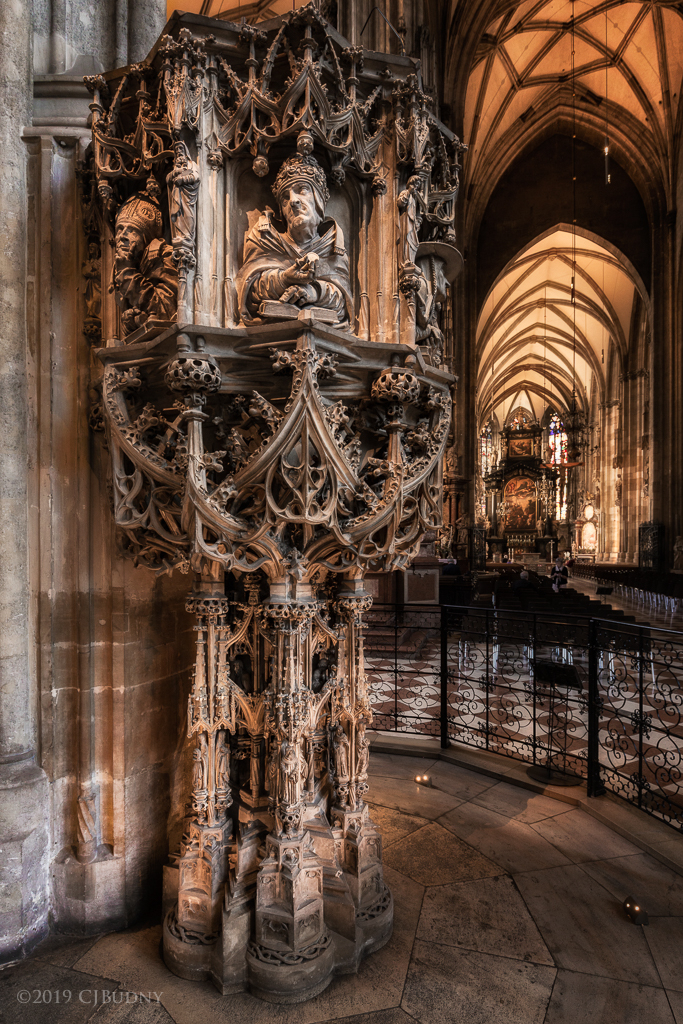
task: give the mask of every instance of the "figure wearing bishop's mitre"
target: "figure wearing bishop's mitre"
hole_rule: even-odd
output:
[[[236,280],[240,313],[245,323],[292,317],[292,308],[310,308],[321,313],[320,317],[337,326],[347,327],[352,317],[352,300],[348,257],[341,228],[333,219],[325,219],[325,208],[329,195],[324,172],[313,156],[295,155],[284,162],[272,188],[287,226],[285,232],[277,231],[271,222],[272,211],[268,208],[245,236],[243,265]]]
[[[112,282],[117,302],[123,310],[121,319],[124,333],[128,334],[146,323],[148,319],[171,320],[176,316],[178,285],[178,273],[173,261],[173,248],[164,240],[162,214],[158,203],[159,185],[154,179],[150,179],[145,190],[134,195],[125,202],[117,213]]]

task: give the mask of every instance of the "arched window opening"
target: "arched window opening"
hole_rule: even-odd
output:
[[[552,465],[560,467],[568,462],[568,441],[567,434],[564,429],[564,425],[558,414],[554,412],[550,418],[548,432],[548,440],[549,460]],[[568,480],[566,471],[562,471],[556,485],[555,506],[555,518],[559,521],[564,521],[567,517]]]
[[[480,470],[482,477],[487,475],[492,466],[493,452],[493,448],[492,425],[490,420],[481,430],[479,440],[479,448]]]
[[[567,462],[567,435],[564,429],[564,425],[557,413],[553,413],[550,419],[548,444],[550,456],[549,460],[552,464],[557,466]]]

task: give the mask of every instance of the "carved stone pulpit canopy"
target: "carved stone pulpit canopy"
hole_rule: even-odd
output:
[[[382,877],[381,840],[366,803],[371,703],[363,656],[363,614],[372,604],[363,582],[366,572],[406,568],[417,553],[424,533],[441,525],[442,462],[450,430],[452,376],[442,367],[450,284],[460,264],[453,231],[460,145],[431,112],[415,62],[350,46],[309,6],[258,29],[186,15],[175,16],[146,63],[87,80],[93,94],[93,146],[81,173],[84,219],[92,254],[86,265],[89,338],[101,328],[102,406],[111,459],[115,517],[128,553],[149,571],[192,573],[197,652],[187,718],[190,820],[175,859],[178,896],[164,923],[164,957],[183,978],[211,977],[223,993],[247,988],[266,999],[293,1003],[322,991],[336,972],[348,972],[391,935],[393,904]],[[92,279],[100,267],[99,295]]]

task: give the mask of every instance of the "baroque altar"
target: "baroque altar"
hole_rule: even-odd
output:
[[[494,524],[494,533],[491,540],[519,552],[543,551],[551,535],[552,501],[558,472],[544,462],[542,456],[542,429],[540,424],[520,409],[512,420],[500,431],[500,458],[495,458],[482,480],[491,503],[491,519]]]
[[[372,603],[364,584],[365,573],[405,568],[417,554],[424,533],[441,527],[443,455],[450,436],[452,377],[442,364],[450,285],[460,265],[453,228],[461,144],[437,119],[423,90],[416,61],[352,48],[309,6],[260,28],[176,14],[146,62],[87,80],[93,99],[93,152],[81,175],[88,248],[88,330],[103,368],[93,423],[106,429],[115,520],[130,556],[148,570],[185,573],[193,581],[187,607],[195,615],[196,657],[186,716],[191,755],[186,826],[169,879],[177,879],[177,896],[163,923],[164,958],[173,972],[188,979],[211,978],[222,993],[245,990],[278,1003],[307,1000],[391,938],[394,905],[382,874],[382,839],[368,809],[368,738],[372,712],[363,654],[363,616]]]

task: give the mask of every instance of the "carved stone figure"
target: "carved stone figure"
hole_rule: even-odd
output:
[[[320,668],[313,669],[311,687],[314,693],[318,694],[322,690],[323,684],[324,686],[322,675]]]
[[[174,146],[174,166],[166,178],[169,192],[169,211],[174,249],[184,249],[191,253],[195,252],[196,208],[200,178],[198,166],[191,158],[187,145],[181,141],[175,141]]]
[[[683,571],[683,536],[677,536],[673,552],[674,556],[673,567],[674,569]]]
[[[267,319],[287,318],[294,315],[287,307],[308,307],[329,312],[327,319],[339,326],[349,325],[353,309],[348,258],[341,229],[334,220],[325,221],[324,216],[329,194],[323,170],[312,156],[297,155],[286,160],[277,177],[273,189],[286,223],[286,232],[277,232],[272,223],[272,211],[268,208],[245,236],[243,265],[236,280],[240,313],[246,323]]]
[[[164,240],[162,214],[153,194],[159,189],[149,185],[146,191],[135,194],[121,206],[116,218],[113,283],[118,303],[123,308],[122,321],[125,335],[146,323],[148,319],[171,320],[176,315],[177,292],[177,272],[172,260],[173,250]]]
[[[82,264],[82,273],[85,280],[86,325],[89,320],[100,322],[101,310],[101,252],[99,243],[91,240],[88,247],[88,259]]]
[[[366,724],[362,721],[358,724],[356,738],[356,777],[360,779],[367,776],[369,761],[369,746],[366,734]]]
[[[209,761],[208,742],[206,734],[201,733],[199,737],[200,745],[200,751],[202,766],[202,772],[203,784],[202,788],[208,788],[209,772]]]
[[[250,790],[256,797],[260,788],[260,754],[258,741],[252,740],[252,744],[250,760]]]
[[[193,767],[192,784],[195,791],[206,789],[204,770],[204,763],[202,757],[202,753],[199,747],[195,747],[193,751]]]
[[[273,739],[271,739],[265,782],[265,787],[269,795],[271,801],[277,801],[279,793],[279,779],[278,766],[279,744]]]
[[[419,244],[419,232],[422,222],[424,211],[424,199],[422,193],[422,180],[419,175],[414,175],[409,178],[406,188],[398,196],[397,204],[400,211],[399,226],[399,239],[401,264],[415,264],[416,255]]]
[[[416,338],[418,342],[426,345],[431,351],[434,362],[440,363],[443,353],[444,338],[441,317],[446,300],[448,283],[444,271],[444,262],[434,256],[419,259],[419,271],[416,295]]]
[[[225,735],[222,731],[218,737],[216,749],[216,788],[221,790],[229,788],[230,770],[230,752],[225,740]]]
[[[336,776],[340,779],[349,779],[349,742],[345,732],[341,724],[337,724],[334,731],[334,746],[335,768]]]
[[[307,763],[295,744],[286,743],[280,766],[283,783],[283,796],[286,803],[292,805],[298,803],[300,798],[300,782],[306,778],[307,772]]]

